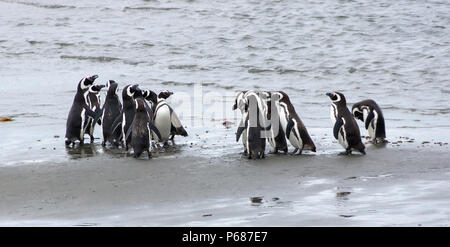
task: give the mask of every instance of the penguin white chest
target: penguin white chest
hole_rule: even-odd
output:
[[[242,142],[244,146],[245,150],[247,147],[247,129],[245,129],[242,133],[241,138],[242,136]],[[240,122],[245,123],[246,119],[247,119],[248,113],[247,113],[243,111],[241,111],[242,117],[242,121]]]
[[[367,129],[369,134],[370,138],[372,141],[376,139],[376,128],[378,117],[378,115],[376,111],[373,111],[374,115],[374,117],[369,124]]]
[[[333,126],[335,124],[337,116],[337,107],[333,104],[331,104],[330,109],[330,118],[332,122]]]
[[[346,138],[345,124],[345,120],[343,117],[342,119],[344,123],[339,130],[338,135],[338,142],[346,149],[347,149],[349,145],[348,146],[347,136]]]
[[[154,124],[159,131],[162,139],[159,141],[166,141],[168,140],[170,136],[171,126],[171,121],[170,110],[168,106],[166,105],[162,105],[164,106],[159,107],[156,112],[155,115],[155,119]],[[158,140],[157,136],[155,136],[155,140]]]
[[[280,120],[280,124],[284,132],[286,132],[287,124],[287,122],[288,116],[287,116],[285,108],[281,106],[280,108],[279,106],[279,114]]]

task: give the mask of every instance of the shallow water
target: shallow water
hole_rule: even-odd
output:
[[[0,116],[12,117],[14,122],[0,122],[0,166],[29,164],[34,165],[49,161],[58,162],[101,155],[112,158],[123,158],[128,155],[119,150],[103,149],[98,138],[93,146],[71,149],[64,148],[65,121],[79,80],[85,75],[98,74],[97,83],[104,83],[110,79],[117,80],[121,88],[130,83],[138,83],[144,88],[156,91],[167,89],[176,92],[169,101],[180,116],[190,135],[186,138],[176,138],[178,145],[175,149],[155,154],[156,158],[170,158],[196,155],[218,157],[233,162],[241,162],[241,144],[235,142],[234,134],[240,113],[231,111],[235,92],[244,89],[269,90],[283,90],[288,94],[317,146],[318,152],[310,155],[321,156],[341,152],[341,147],[332,136],[329,114],[329,100],[324,93],[337,89],[346,95],[348,105],[367,98],[377,101],[385,115],[389,143],[386,148],[406,147],[413,148],[434,147],[447,150],[450,139],[450,29],[450,3],[446,1],[333,1],[208,1],[204,0],[174,1],[103,1],[99,4],[88,1],[73,2],[40,0],[30,1],[0,0],[1,32],[0,45]],[[226,120],[235,124],[227,128],[221,124]],[[362,136],[368,134],[360,122]],[[96,137],[100,138],[100,129],[97,125]]]

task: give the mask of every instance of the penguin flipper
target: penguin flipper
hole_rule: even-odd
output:
[[[291,118],[288,123],[286,129],[286,138],[288,138],[289,140],[290,133],[292,129],[294,126],[294,122],[292,118]]]
[[[157,136],[160,141],[162,138],[160,132],[157,128],[153,123],[149,122],[149,126],[150,130],[152,130]]]
[[[338,134],[340,129],[343,125],[344,124],[342,118],[338,118],[338,120],[337,118],[334,126],[333,131],[333,132],[335,139],[338,139]]]
[[[247,128],[247,124],[246,122],[244,126],[243,127],[242,119],[241,119],[239,124],[238,127],[236,134],[236,142],[238,142],[240,138],[240,137],[245,129]]]
[[[367,117],[365,123],[365,128],[368,129],[371,122],[374,118],[374,112],[372,111],[371,110]]]
[[[128,139],[132,131],[133,124],[134,120],[133,118],[133,121],[132,121],[130,126],[127,131],[125,136],[125,140],[129,140]]]
[[[173,126],[177,129],[183,126],[182,125],[182,124],[175,112],[170,108],[171,112],[171,122]]]
[[[122,116],[122,114],[116,118],[111,126],[111,133],[115,133],[115,132],[119,125],[120,126],[122,122],[122,120],[121,122]]]
[[[238,127],[236,134],[236,142],[238,142],[240,138],[240,137],[245,129],[247,128],[245,127]]]

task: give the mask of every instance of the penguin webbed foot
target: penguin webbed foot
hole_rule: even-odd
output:
[[[298,150],[300,149],[296,148],[289,154],[294,155],[298,152]]]

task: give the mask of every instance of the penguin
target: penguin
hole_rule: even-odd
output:
[[[98,77],[97,75],[93,75],[84,78],[80,80],[77,87],[77,91],[67,119],[66,126],[65,143],[67,147],[71,144],[75,145],[75,141],[79,140],[81,146],[84,142],[84,137],[86,126],[84,125],[88,122],[86,120],[88,117],[94,119],[95,123],[101,115],[101,110],[97,108],[95,112],[90,109],[88,103],[88,98],[89,89],[94,82]]]
[[[365,155],[365,147],[361,140],[359,128],[355,119],[350,112],[346,105],[346,100],[343,94],[339,92],[332,92],[326,94],[332,101],[330,110],[331,108],[330,116],[332,121],[334,125],[333,132],[334,136],[345,149],[346,149],[345,154],[349,155],[353,151],[357,151]]]
[[[149,127],[151,119],[149,117],[147,109],[145,105],[146,103],[142,97],[138,97],[136,100],[136,110],[131,128],[132,128],[131,141],[131,145],[133,149],[134,153],[134,157],[137,158],[145,151],[148,153],[148,158],[149,160],[152,156],[150,151],[151,147],[151,142],[150,127]]]
[[[352,112],[355,118],[360,120],[365,123],[365,127],[368,131],[371,141],[375,144],[380,143],[384,143],[386,138],[385,127],[385,123],[383,115],[381,109],[375,101],[370,99],[368,99],[355,103],[352,107]]]
[[[266,114],[267,120],[271,122],[270,131],[270,135],[267,139],[269,143],[273,148],[273,151],[269,152],[272,154],[276,154],[280,150],[287,154],[288,150],[285,133],[280,123],[280,118],[277,110],[271,107],[276,107],[275,102],[276,101],[272,101],[272,92],[261,92],[262,99],[265,101]],[[272,114],[272,110],[276,110],[273,112]]]
[[[122,109],[122,105],[120,101],[118,96],[119,90],[118,83],[110,79],[107,83],[107,92],[105,100],[103,107],[102,120],[101,120],[103,136],[102,146],[106,146],[106,141],[113,145],[118,145],[119,139],[117,138],[121,133],[115,134],[112,131],[112,125],[116,118],[120,117]]]
[[[100,107],[101,103],[100,94],[99,96],[100,90],[106,85],[93,85],[89,88],[88,99],[88,104],[90,108],[92,111],[96,111],[97,109],[101,109]],[[94,132],[95,124],[91,118],[88,118],[87,120],[85,133],[89,133],[91,145],[94,141],[94,135],[93,137]],[[101,125],[101,119],[97,120],[97,124]]]
[[[119,136],[116,136],[116,139],[121,139],[123,145],[127,152],[131,141],[131,136],[127,135],[128,130],[131,128],[133,119],[134,119],[134,115],[136,110],[135,105],[135,101],[133,97],[135,93],[139,93],[140,91],[137,84],[132,85],[127,85],[122,91],[122,102],[123,106],[120,114],[115,120],[112,125],[112,130],[111,128],[112,133],[117,133],[116,130],[120,125],[120,132]]]
[[[294,154],[298,153],[300,156],[304,150],[309,150],[316,153],[316,147],[309,134],[304,124],[296,112],[294,107],[291,102],[289,96],[285,92],[281,91],[276,91],[271,94],[271,100],[274,100],[278,113],[280,120],[281,129],[285,132],[285,136],[294,147],[296,149],[290,154]]]
[[[234,106],[233,104],[232,110],[234,110],[239,109],[241,112],[241,119],[239,124],[238,127],[239,129],[239,126],[244,126],[244,122],[246,121],[247,117],[247,113],[244,108],[245,108],[245,103],[244,96],[247,91],[239,91],[236,96]],[[246,147],[247,140],[246,138],[247,134],[246,130],[244,127],[242,134],[242,141],[244,148],[244,155],[247,155],[247,145]]]
[[[164,146],[168,145],[167,141],[170,139],[174,145],[174,135],[180,135],[185,137],[189,135],[188,134],[182,125],[182,124],[174,110],[167,104],[166,99],[174,93],[167,91],[160,92],[157,97],[155,102],[153,102],[153,110],[154,114],[153,119],[154,124],[160,133],[160,137],[153,135],[154,139],[159,142],[164,142]]]
[[[259,95],[254,91],[247,91],[243,96],[245,104],[246,117],[243,126],[239,126],[236,135],[236,140],[237,142],[245,129],[246,131],[246,141],[247,153],[248,159],[261,159],[265,157],[266,136],[264,134],[265,127],[264,104]]]

